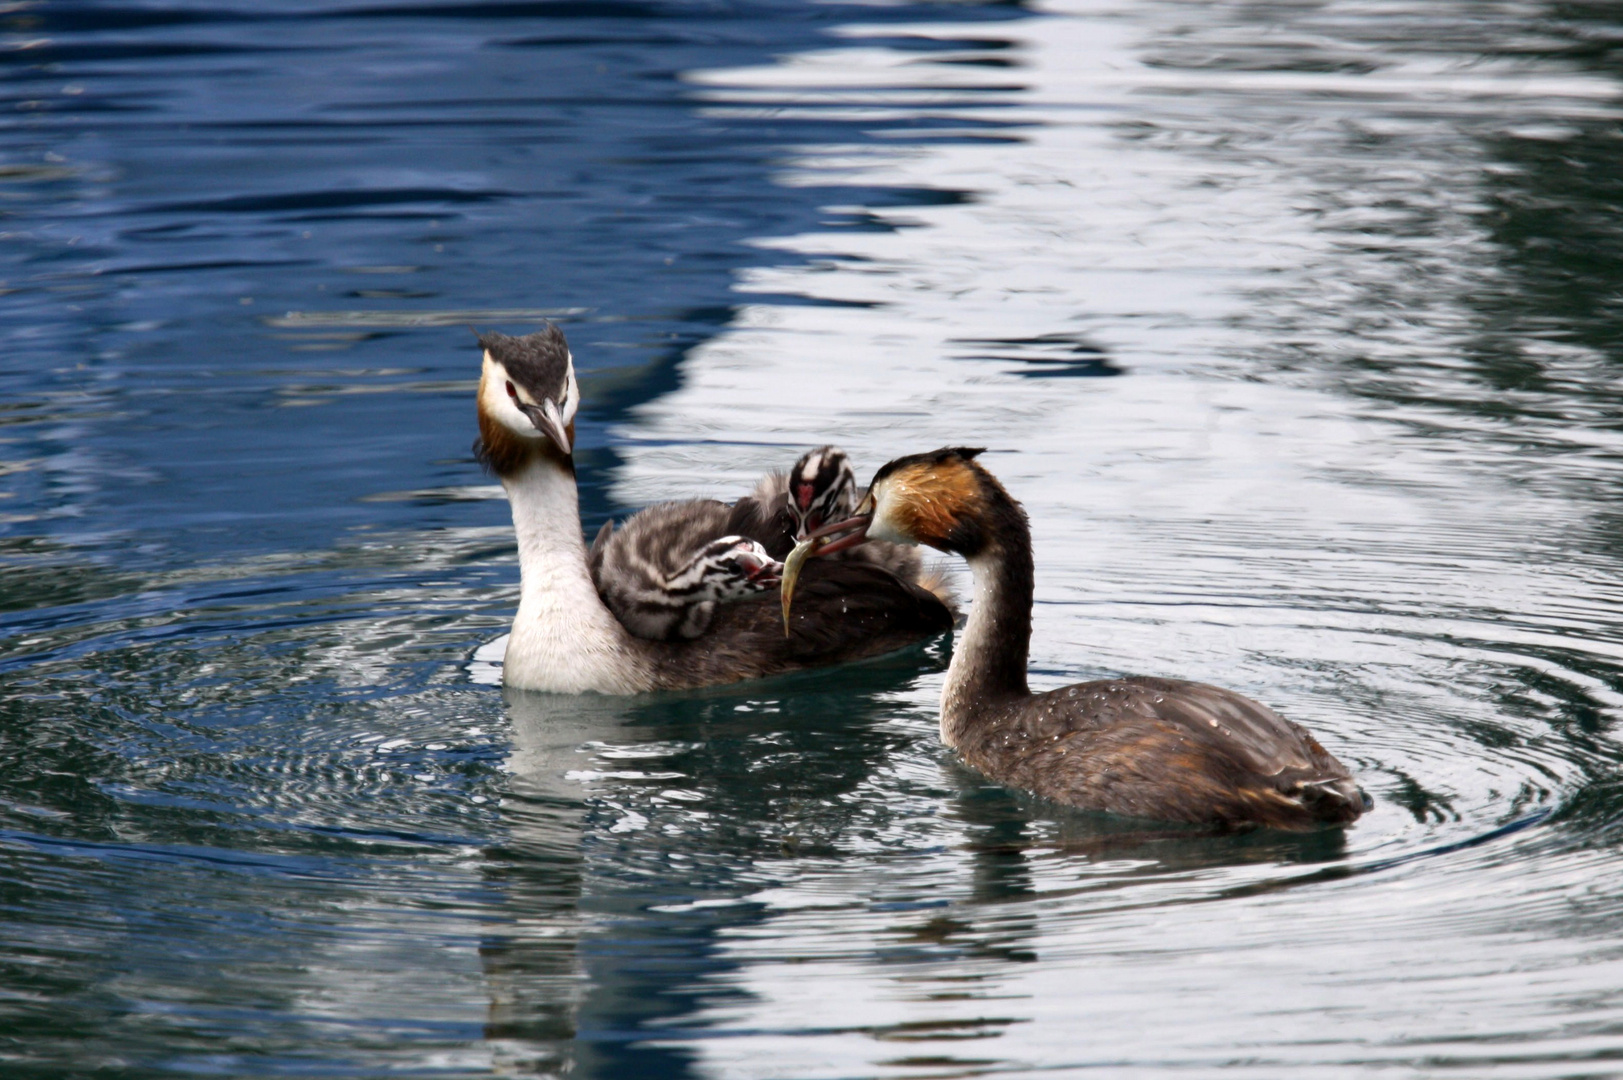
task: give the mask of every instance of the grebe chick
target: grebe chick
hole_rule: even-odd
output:
[[[778,560],[816,529],[848,517],[857,505],[857,474],[850,472],[850,459],[840,447],[816,447],[800,455],[785,474],[780,468],[760,478],[751,494],[733,504],[735,531],[757,537]]]
[[[729,508],[711,499],[659,504],[635,513],[617,530],[612,520],[603,524],[588,553],[592,576],[607,606],[634,635],[652,639],[699,636],[709,626],[716,602],[738,598],[776,585],[781,565],[763,544],[770,543],[784,554],[792,548],[804,511],[796,513],[788,496],[789,474],[774,470],[758,482],[754,492]],[[855,504],[854,477],[842,451],[826,446],[802,455],[792,473],[803,478],[801,494],[805,506],[817,505],[823,511],[814,524],[825,524],[830,504],[846,517]]]
[[[717,500],[696,500],[653,505],[633,515],[616,531],[612,520],[604,524],[589,551],[591,573],[598,592],[622,625],[638,637],[659,640],[699,637],[710,626],[717,604],[776,588],[782,567],[758,541],[737,535],[718,535],[726,528],[732,509]]]
[[[802,454],[788,471],[774,470],[761,477],[751,494],[734,503],[728,531],[757,538],[776,559],[781,559],[814,528],[849,516],[857,502],[855,477],[846,454],[835,446],[821,446]]]
[[[807,546],[811,554],[861,543],[867,537],[931,546],[967,559],[975,582],[975,600],[951,660],[942,696],[941,735],[968,763],[994,779],[1075,807],[1164,820],[1293,829],[1353,822],[1369,806],[1345,767],[1305,730],[1255,701],[1218,687],[1180,680],[1132,677],[1083,683],[1039,694],[1029,692],[1027,680],[1034,570],[1026,513],[976,458],[980,449],[947,448],[896,459],[881,468],[853,518],[824,527]],[[783,588],[792,590],[797,556],[788,561]]]
[[[848,456],[839,447],[824,445],[803,453],[787,473],[775,471],[759,480],[753,493],[735,504],[727,531],[757,538],[774,558],[782,561],[797,544],[828,523],[849,517],[857,505],[859,492]],[[913,547],[874,541],[837,553],[836,557],[868,561],[906,580],[925,581],[921,559]]]
[[[771,594],[716,605],[709,628],[698,637],[656,641],[635,636],[622,625],[600,596],[591,575],[582,531],[572,452],[579,391],[567,342],[556,326],[526,336],[480,335],[483,358],[477,401],[479,428],[476,456],[500,479],[512,507],[521,571],[520,599],[503,664],[503,683],[514,688],[569,693],[626,693],[716,685],[877,656],[950,630],[953,618],[941,597],[870,564],[831,561],[800,586],[805,603],[797,612],[793,635],[785,638]]]

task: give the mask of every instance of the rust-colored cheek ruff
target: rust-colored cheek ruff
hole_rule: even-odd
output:
[[[526,439],[516,434],[485,411],[481,392],[478,413],[479,437],[474,446],[475,455],[482,465],[499,477],[513,476],[536,457],[550,457],[563,467],[572,470],[572,458],[563,454],[548,438]],[[572,446],[575,434],[573,420],[565,429]]]
[[[480,408],[478,412],[479,438],[475,446],[475,454],[482,464],[498,476],[509,476],[518,472],[536,452],[537,447],[534,442],[520,438]]]
[[[982,500],[976,477],[968,467],[949,465],[908,469],[889,478],[889,499],[893,504],[890,514],[899,526],[919,542],[938,546],[948,543],[962,521],[979,513]]]

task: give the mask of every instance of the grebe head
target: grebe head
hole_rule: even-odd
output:
[[[739,536],[726,536],[710,542],[700,553],[692,567],[696,575],[694,598],[721,601],[736,599],[777,587],[783,567],[756,541]]]
[[[829,523],[850,516],[856,500],[856,483],[848,458],[841,449],[831,446],[823,446],[807,452],[797,460],[790,473],[788,510],[795,524],[795,538],[802,541],[812,532]]]
[[[824,540],[813,553],[821,555],[851,547],[871,538],[908,545],[923,544],[972,559],[986,547],[999,515],[1022,513],[997,480],[974,460],[985,448],[950,447],[926,453],[897,458],[878,469],[870,488],[850,518],[816,529],[811,536]]]
[[[569,348],[562,332],[550,324],[540,331],[517,338],[493,332],[477,335],[484,357],[477,401],[481,436],[476,448],[481,459],[498,475],[508,475],[539,453],[569,462],[574,445],[574,419],[581,399]]]

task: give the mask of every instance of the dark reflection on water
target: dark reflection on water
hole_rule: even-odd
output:
[[[490,854],[489,878],[507,890],[510,924],[488,937],[480,952],[492,987],[491,1038],[514,1041],[516,1057],[597,1075],[688,1076],[694,1053],[657,1044],[703,1035],[692,1019],[698,1007],[732,996],[708,984],[735,967],[713,944],[717,934],[756,924],[762,907],[747,897],[778,884],[793,861],[838,858],[841,839],[854,828],[874,828],[873,810],[855,797],[875,769],[916,738],[876,725],[922,666],[940,668],[940,658],[915,651],[849,670],[838,687],[810,676],[777,680],[751,688],[633,702],[507,693],[515,737],[514,786],[503,807],[510,837]],[[583,939],[579,924],[591,916],[598,925]]]
[[[652,353],[692,346],[728,319],[731,273],[760,259],[744,241],[797,230],[816,220],[815,200],[763,196],[778,147],[771,123],[715,123],[687,109],[675,74],[685,69],[739,63],[815,43],[840,16],[837,8],[496,4],[470,7],[153,8],[140,17],[113,6],[59,5],[11,14],[19,72],[8,103],[28,116],[0,144],[17,165],[0,179],[10,192],[10,227],[0,243],[11,357],[0,376],[30,467],[4,477],[30,519],[57,520],[50,532],[116,533],[164,520],[135,552],[171,559],[308,548],[343,528],[420,527],[467,521],[404,507],[356,503],[357,496],[396,489],[402,474],[429,488],[467,482],[467,440],[448,419],[466,405],[468,324],[532,324],[544,314],[585,321],[573,336],[586,368],[642,368]],[[592,414],[582,441],[600,451],[613,410]],[[884,191],[881,204],[940,200],[941,193]],[[423,430],[440,431],[432,470],[422,470]],[[240,429],[254,432],[221,469],[217,457]],[[917,21],[923,10],[878,11],[880,20]],[[636,401],[665,389],[658,367]],[[479,521],[496,524],[504,511],[491,503]]]
[[[26,1077],[221,1075],[957,1076],[1055,1074],[1608,1076],[1623,1057],[1618,839],[1623,691],[1618,486],[1623,92],[1610,5],[1122,3],[1108,5],[529,3],[455,5],[21,4],[0,20],[0,734],[0,1075]],[[517,576],[505,503],[471,460],[472,326],[515,330],[564,323],[583,372],[580,468],[586,525],[656,497],[734,491],[832,435],[865,467],[929,444],[974,442],[1030,510],[1037,535],[1036,683],[1145,671],[1233,684],[1304,722],[1361,774],[1378,806],[1349,832],[1230,835],[1073,813],[989,784],[940,749],[933,716],[949,642],[857,668],[699,695],[619,701],[500,693],[488,648],[511,618]]]

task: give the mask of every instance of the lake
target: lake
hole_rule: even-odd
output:
[[[594,1078],[1108,1076],[1591,1078],[1623,1072],[1623,22],[1599,0],[844,2],[621,0],[21,3],[0,12],[0,663],[0,1072],[9,1078],[590,1076]],[[863,665],[693,694],[621,699],[503,693],[497,660],[519,585],[508,506],[471,455],[477,328],[525,334],[550,319],[569,335],[585,396],[577,457],[586,527],[665,497],[736,496],[813,444],[838,442],[864,476],[893,455],[969,443],[1031,513],[1037,559],[1033,688],[1122,674],[1174,675],[1236,688],[1308,726],[1374,796],[1375,809],[1347,831],[1213,835],[1065,810],[989,783],[940,746],[935,715],[950,639]]]

